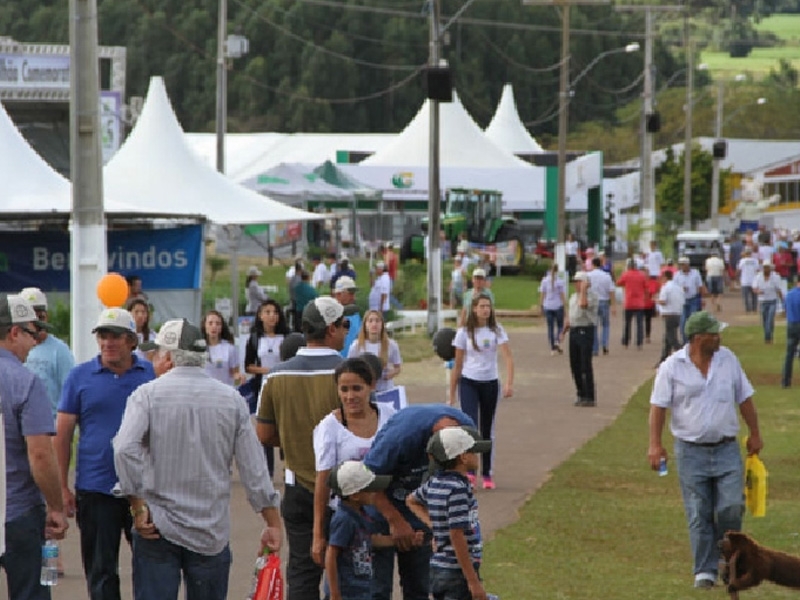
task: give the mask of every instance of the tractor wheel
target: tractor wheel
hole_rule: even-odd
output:
[[[502,273],[514,274],[518,274],[524,265],[524,246],[520,232],[515,227],[505,226],[501,228],[496,237],[496,242],[503,242],[516,241],[516,251],[514,265],[502,266]]]
[[[413,234],[406,237],[400,249],[400,260],[404,263],[413,260],[417,260],[420,262],[424,262],[424,252],[422,253],[415,249],[415,240],[422,239],[422,236],[417,234]]]

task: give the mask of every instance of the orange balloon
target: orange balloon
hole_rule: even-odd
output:
[[[109,273],[102,277],[98,284],[96,289],[98,298],[105,307],[110,308],[120,307],[124,306],[129,294],[129,288],[126,279],[121,275],[117,273]]]

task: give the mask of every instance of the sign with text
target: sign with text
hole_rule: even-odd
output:
[[[70,91],[70,58],[66,56],[34,55],[27,54],[0,54],[0,89],[16,90],[25,89],[44,89]]]
[[[144,290],[200,289],[202,275],[201,252],[203,240],[201,224],[177,228],[111,231],[107,232],[108,271],[141,277]],[[25,287],[39,287],[45,292],[70,290],[70,235],[66,232],[4,232],[0,234],[0,292],[16,292]]]

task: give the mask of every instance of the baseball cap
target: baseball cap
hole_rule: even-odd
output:
[[[384,269],[385,267],[385,263],[382,261],[377,261],[375,264],[375,268],[378,269]]]
[[[329,486],[334,493],[343,497],[347,497],[362,491],[372,491],[386,489],[392,480],[392,475],[376,475],[361,461],[350,460],[344,462],[331,471],[329,478]]]
[[[472,273],[472,277],[484,278],[486,277],[486,273],[484,269],[480,268],[475,268]]]
[[[358,289],[355,282],[352,277],[344,275],[337,279],[334,289],[336,293],[344,291],[349,291]]]
[[[442,428],[429,439],[427,446],[427,452],[439,463],[443,463],[453,459],[466,452],[482,453],[491,450],[491,441],[483,439],[479,432],[472,427],[464,426]]]
[[[340,319],[344,313],[344,307],[336,300],[329,296],[321,296],[308,303],[304,309],[302,315],[302,323],[310,325],[316,329],[321,329],[330,325]]]
[[[32,323],[38,328],[50,329],[50,325],[38,320],[34,308],[29,301],[20,295],[16,294],[6,294],[4,293],[0,295],[0,326],[10,326],[27,323]]]
[[[131,314],[126,310],[119,308],[109,308],[102,311],[92,332],[93,333],[104,330],[120,333],[136,333],[136,324]]]
[[[29,302],[35,309],[47,311],[48,305],[46,295],[38,288],[34,287],[27,287],[22,290],[19,295]]]
[[[166,322],[159,331],[154,341],[148,341],[140,344],[140,350],[147,351],[155,349],[162,350],[182,350],[196,352],[205,352],[207,349],[207,344],[200,329],[192,325],[185,319],[174,319]]]
[[[589,281],[589,276],[587,272],[585,271],[577,271],[574,277],[574,281]]]
[[[280,345],[279,352],[280,361],[286,361],[295,356],[300,348],[306,345],[305,337],[302,333],[294,332],[286,336]]]
[[[773,267],[773,264],[771,259],[765,259],[762,263],[762,268],[765,267],[769,267],[769,268]]]
[[[261,276],[262,272],[255,266],[250,266],[247,272],[248,276],[256,275],[257,276]]]
[[[678,264],[690,264],[690,259],[686,256],[681,256],[678,260]]]
[[[712,315],[706,311],[700,311],[691,315],[687,320],[685,324],[685,332],[687,337],[695,334],[710,333],[714,334],[719,333],[726,328],[728,324],[718,320]]]

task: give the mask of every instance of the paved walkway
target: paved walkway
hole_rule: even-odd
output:
[[[482,531],[488,539],[499,529],[514,522],[522,505],[548,478],[550,472],[587,441],[612,422],[638,387],[654,374],[654,366],[659,356],[662,327],[660,320],[653,320],[652,344],[646,344],[641,351],[621,347],[621,309],[612,320],[610,354],[594,359],[598,404],[594,409],[573,407],[575,392],[570,374],[567,355],[550,356],[544,326],[509,329],[511,344],[516,365],[515,396],[501,401],[496,428],[496,491],[478,491]],[[247,504],[242,488],[237,484],[234,489],[232,513],[232,546],[234,561],[231,573],[229,598],[237,600],[246,598],[257,547],[260,521]],[[410,402],[439,402],[445,399],[445,372],[439,360],[405,365],[399,380],[406,386]],[[87,597],[81,568],[77,527],[73,523],[62,550],[66,561],[67,575],[54,590],[53,598],[69,600]],[[723,311],[719,317],[736,322],[757,322],[754,315],[741,316],[741,301],[738,295],[730,291],[723,301]],[[124,543],[120,568],[123,584],[123,600],[132,598],[130,583],[130,553]],[[646,423],[642,423],[642,467],[646,468]],[[0,586],[0,598],[4,598],[5,586]]]

